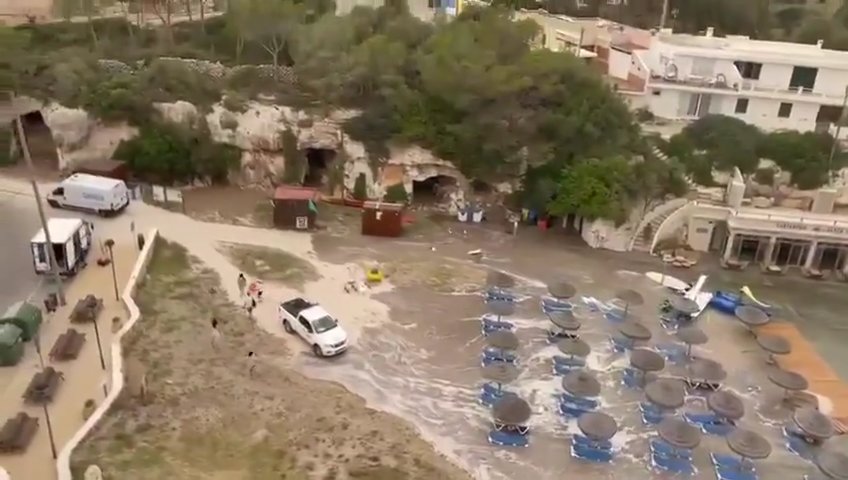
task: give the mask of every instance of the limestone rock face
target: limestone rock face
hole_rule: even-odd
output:
[[[62,150],[73,150],[82,147],[87,141],[96,123],[96,121],[85,111],[81,109],[69,108],[63,106],[56,103],[51,103],[41,109],[41,113],[44,119],[45,124],[50,128],[56,147]]]
[[[189,102],[181,101],[170,103],[154,103],[154,107],[167,121],[182,125],[191,126],[196,125],[199,117],[199,113],[197,107]]]

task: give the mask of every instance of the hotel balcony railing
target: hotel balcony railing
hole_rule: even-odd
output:
[[[826,99],[838,102],[843,99],[843,94],[815,92],[811,89],[800,87],[789,88],[758,85],[751,82],[738,82],[723,81],[718,78],[713,78],[694,76],[679,78],[671,78],[652,75],[648,83],[653,84],[679,85],[700,88],[707,88],[719,90],[728,90],[742,93],[749,92],[772,94],[784,96],[800,96],[814,98]]]

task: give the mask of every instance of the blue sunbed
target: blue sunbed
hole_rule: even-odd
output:
[[[691,460],[692,456],[692,452],[689,450],[682,449],[675,447],[668,443],[658,438],[655,438],[650,441],[650,447],[652,454],[668,457],[674,457],[687,459]]]
[[[644,424],[649,425],[655,425],[660,423],[665,418],[666,412],[652,404],[647,402],[640,402],[640,410],[642,418]]]
[[[736,456],[729,454],[715,453],[711,453],[710,458],[712,463],[716,469],[729,470],[737,470],[756,473],[756,470],[753,463],[743,461],[741,457]]]
[[[574,434],[572,437],[572,442],[576,443],[592,448],[611,451],[613,447],[612,443],[608,440],[599,441],[593,440],[581,434]]]
[[[583,366],[574,366],[565,364],[561,364],[553,363],[553,374],[559,376],[563,376],[568,374],[576,370],[583,368]]]
[[[788,450],[806,460],[810,461],[814,461],[816,454],[816,448],[805,440],[805,439],[801,433],[793,429],[784,426],[783,433],[787,441],[786,445]]]
[[[547,341],[551,344],[555,344],[564,339],[572,339],[579,338],[579,336],[575,334],[561,331],[558,332],[549,330],[547,333]]]
[[[484,390],[482,390],[478,398],[479,403],[487,407],[491,407],[499,401],[502,397],[503,393],[499,394]]]
[[[625,321],[624,311],[616,308],[613,308],[604,313],[604,318],[609,321],[615,323],[619,323]]]
[[[749,470],[719,467],[715,467],[715,471],[717,480],[758,480],[757,474],[753,471]]]
[[[568,403],[558,402],[558,413],[562,416],[566,418],[578,418],[584,414],[593,410],[589,409],[584,406]]]
[[[585,367],[586,363],[585,359],[580,357],[572,357],[556,355],[553,359],[554,364],[572,367]]]
[[[513,364],[517,364],[517,356],[512,352],[486,347],[481,354],[481,359],[485,365],[494,362],[504,362]]]
[[[588,409],[593,410],[599,407],[599,401],[593,398],[581,397],[576,396],[566,392],[559,395],[558,396],[560,403],[569,403],[582,406]]]
[[[515,325],[513,323],[503,320],[498,320],[484,315],[481,319],[482,327],[482,332],[485,337],[490,333],[494,331],[498,331],[503,330],[512,331],[515,329]]]
[[[614,351],[618,353],[622,353],[629,350],[633,348],[633,342],[627,339],[611,336],[610,341],[612,345]]]
[[[544,313],[548,313],[560,311],[569,311],[574,308],[574,304],[566,300],[562,300],[551,297],[542,297],[541,304],[541,308]]]
[[[507,290],[495,287],[490,287],[484,294],[484,302],[501,301],[513,303],[518,300],[518,295],[515,294]]]
[[[684,363],[688,360],[686,347],[676,344],[670,343],[672,344],[663,344],[657,345],[657,352],[661,355],[668,361],[676,364],[680,364]]]
[[[666,456],[655,453],[651,455],[652,465],[656,468],[680,475],[693,476],[696,472],[692,463],[691,459],[680,457]]]
[[[641,372],[631,368],[625,368],[623,375],[623,381],[624,385],[630,388],[638,389],[643,387],[644,379],[644,374]]]
[[[527,447],[529,444],[529,438],[527,434],[523,435],[520,433],[512,431],[496,430],[491,430],[488,435],[488,440],[490,444],[509,447]]]
[[[572,442],[571,449],[571,453],[574,457],[585,460],[600,463],[610,463],[613,457],[613,453],[611,450],[598,448],[577,442]]]

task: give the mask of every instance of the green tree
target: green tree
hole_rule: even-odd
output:
[[[285,65],[291,63],[288,53],[287,48],[296,26],[301,23],[304,17],[304,8],[302,4],[296,4],[290,0],[239,0],[242,5],[236,8],[244,8],[242,14],[246,16],[244,20],[245,24],[242,31],[247,41],[253,42],[262,48],[269,56],[274,67],[279,67],[282,54]]]
[[[0,91],[17,91],[21,86],[21,76],[29,63],[29,59],[26,53],[26,49],[29,43],[29,35],[24,31],[13,29],[0,24],[0,49],[3,53],[0,57]]]
[[[823,134],[812,132],[781,131],[771,133],[763,137],[758,151],[761,156],[773,160],[782,170],[790,172],[793,184],[802,189],[812,189],[820,187],[828,181],[830,169],[837,169],[842,167],[841,155],[835,155],[834,164],[828,165],[831,149],[833,145],[833,137],[828,134]]]
[[[588,159],[564,170],[558,185],[556,196],[548,205],[548,209],[551,214],[559,216],[574,214],[590,219],[604,218],[622,222],[626,220],[628,195],[626,185],[633,170],[623,157],[611,157],[602,159]]]
[[[705,152],[712,159],[715,168],[722,171],[728,171],[737,166],[744,173],[752,173],[757,167],[759,163],[759,157],[757,150],[763,133],[756,127],[736,118],[722,115],[708,115],[686,126],[682,132],[689,139],[696,150]]]

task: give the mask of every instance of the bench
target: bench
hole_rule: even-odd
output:
[[[103,308],[103,301],[92,295],[88,295],[77,302],[70,316],[71,322],[78,323],[94,322]]]
[[[54,344],[49,354],[49,359],[56,361],[72,360],[77,358],[85,341],[85,335],[70,327],[65,333],[61,334]]]
[[[31,380],[23,396],[25,401],[31,403],[46,403],[52,401],[55,394],[63,377],[62,373],[57,371],[51,367],[46,367],[43,371],[36,373]]]
[[[0,431],[0,452],[8,453],[25,451],[31,442],[38,428],[38,419],[30,416],[23,412],[19,412],[16,416],[7,420]]]

